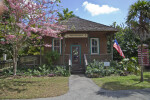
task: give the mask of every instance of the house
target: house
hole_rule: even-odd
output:
[[[68,64],[72,66],[71,69],[73,71],[80,71],[85,69],[85,66],[83,65],[87,65],[91,60],[92,62],[94,58],[95,59],[101,61],[108,61],[112,60],[113,56],[112,51],[113,46],[111,41],[109,47],[112,50],[108,53],[107,47],[108,49],[107,42],[110,40],[112,40],[112,37],[115,32],[117,32],[117,29],[114,28],[109,26],[104,25],[87,20],[79,18],[80,17],[74,17],[62,22],[60,23],[67,26],[66,32],[60,34],[62,35],[63,39],[59,39],[55,38],[45,37],[44,41],[46,42],[44,43],[48,43],[52,44],[52,47],[46,47],[44,48],[45,52],[54,50],[59,52],[60,54],[60,58],[57,64]]]

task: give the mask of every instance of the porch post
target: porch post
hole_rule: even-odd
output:
[[[110,37],[111,48],[111,52],[112,56],[111,55],[111,60],[113,60],[113,40],[112,42],[113,38],[113,34],[111,34]]]
[[[89,33],[88,34],[88,43],[87,41],[88,45],[88,56],[87,56],[90,62],[91,62],[91,55],[90,50],[91,52],[90,48],[91,50],[90,46],[90,42]]]

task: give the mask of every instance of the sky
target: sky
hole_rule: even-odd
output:
[[[119,25],[123,23],[125,23],[128,13],[128,12],[130,5],[131,5],[138,1],[139,0],[61,0],[61,6],[63,6],[63,8],[67,8],[70,10],[68,11],[73,11],[75,15],[81,18],[85,19],[99,23],[106,25],[112,25],[113,22],[115,22]]]

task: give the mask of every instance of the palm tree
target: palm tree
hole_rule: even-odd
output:
[[[134,33],[135,33],[139,36],[141,44],[141,52],[143,47],[143,42],[145,38],[144,38],[146,34],[148,34],[150,31],[150,3],[149,1],[139,0],[137,2],[130,6],[130,7],[127,18],[127,24],[130,25]],[[143,58],[142,51],[141,53],[141,77],[140,81],[143,82],[143,61],[142,56]]]
[[[58,11],[59,22],[60,21],[68,19],[67,20],[70,18],[75,16],[73,13],[73,11],[70,11],[70,13],[68,8],[65,9],[63,9],[63,13],[59,13]]]

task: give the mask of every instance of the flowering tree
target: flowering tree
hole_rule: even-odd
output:
[[[5,39],[2,39],[1,43],[6,44],[11,44],[13,49],[12,51],[14,71],[14,75],[16,75],[17,64],[17,60],[18,54],[19,51],[26,41],[28,39],[32,40],[33,38],[42,39],[43,36],[48,36],[58,38],[58,33],[60,33],[64,28],[56,23],[57,22],[57,18],[54,16],[56,16],[58,3],[61,2],[58,0],[6,0],[5,3],[6,3],[5,10],[6,10],[8,19],[7,19],[3,16],[1,17],[3,17],[1,21],[1,30],[0,28],[1,36]],[[49,44],[45,44],[45,46],[50,46]],[[37,34],[33,36],[32,33]]]
[[[2,14],[4,10],[3,4],[4,3],[0,0],[0,16]]]

